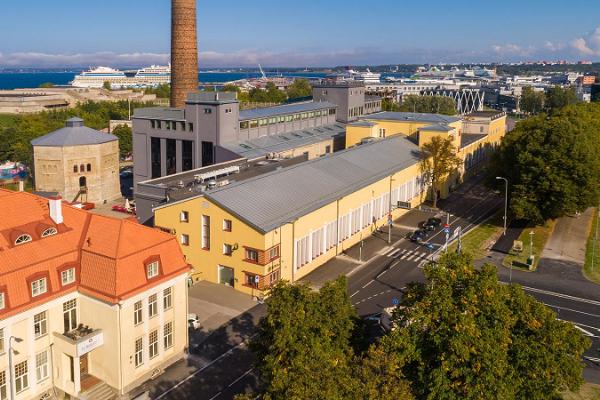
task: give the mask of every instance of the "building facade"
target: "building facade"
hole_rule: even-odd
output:
[[[126,220],[119,220],[92,214],[63,204],[60,198],[44,199],[28,193],[1,190],[0,195],[0,263],[3,269],[0,283],[0,398],[37,399],[49,397],[92,398],[100,394],[106,399],[132,395],[140,384],[158,375],[167,367],[182,357],[187,347],[187,291],[186,280],[189,268],[176,241],[169,235]]]
[[[37,191],[56,192],[72,203],[77,201],[99,203],[116,199],[121,197],[119,175],[119,143],[117,137],[85,127],[82,120],[78,118],[71,118],[66,123],[66,127],[36,139],[32,141],[34,157],[34,170],[35,186]]]

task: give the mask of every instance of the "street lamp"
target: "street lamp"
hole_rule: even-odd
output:
[[[497,180],[503,180],[505,183],[505,203],[504,222],[504,229],[503,233],[504,237],[506,235],[507,227],[507,218],[508,198],[508,179],[503,177],[496,177]]]
[[[532,229],[529,234],[530,236],[530,260],[533,256],[533,237],[535,233]]]
[[[14,336],[9,336],[9,348],[8,352],[9,364],[9,368],[10,390],[10,394],[11,400],[15,400],[15,384],[14,380],[13,351],[13,346],[12,341],[19,343],[23,341],[22,339]]]

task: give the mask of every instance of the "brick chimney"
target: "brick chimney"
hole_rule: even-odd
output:
[[[58,225],[63,223],[62,204],[62,196],[49,197],[49,207],[50,217],[54,223]]]
[[[198,90],[198,56],[196,19],[196,0],[172,0],[171,53],[171,98],[170,103],[171,107],[176,107],[180,108],[185,106],[185,101],[189,92],[194,92]]]

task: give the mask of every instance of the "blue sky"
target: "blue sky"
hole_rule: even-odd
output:
[[[198,34],[201,67],[254,65],[259,62],[269,66],[323,66],[398,63],[478,62],[550,59],[585,59],[600,60],[600,0],[505,0],[501,1],[469,0],[431,0],[425,1],[383,0],[376,2],[352,0],[305,0],[301,1],[245,0],[218,1],[198,0]],[[116,65],[132,65],[168,61],[170,38],[170,1],[166,0],[3,0],[0,30],[0,66],[84,66],[102,63]]]

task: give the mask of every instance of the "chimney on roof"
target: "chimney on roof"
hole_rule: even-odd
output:
[[[56,225],[63,223],[62,206],[62,199],[60,195],[55,197],[49,197],[49,205],[50,217]]]
[[[184,107],[188,93],[198,91],[198,58],[196,8],[196,0],[171,0],[172,8],[171,37],[171,94],[170,107]]]
[[[84,120],[80,118],[76,117],[75,117],[68,119],[66,122],[66,127],[74,128],[75,127],[80,127],[84,126]]]

